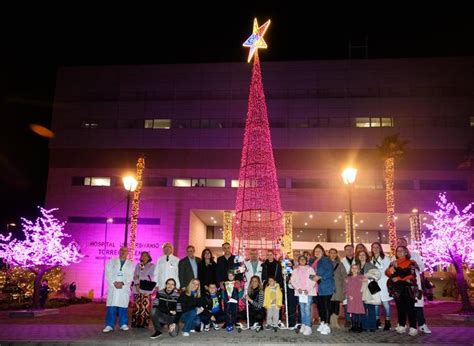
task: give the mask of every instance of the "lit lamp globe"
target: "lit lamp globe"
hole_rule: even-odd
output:
[[[133,176],[125,176],[127,177],[123,177],[123,181],[124,187],[127,191],[132,192],[137,188],[138,182]]]
[[[354,168],[350,167],[348,168],[347,168],[342,172],[342,176],[343,180],[346,185],[352,184],[355,182],[358,170]]]

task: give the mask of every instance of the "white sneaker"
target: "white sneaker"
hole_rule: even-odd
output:
[[[323,335],[327,335],[331,333],[331,330],[329,325],[327,324],[325,324],[323,330],[322,329],[320,333]]]
[[[397,327],[395,329],[397,333],[402,334],[406,333],[406,327],[404,326],[397,325]]]
[[[111,326],[107,326],[103,329],[103,333],[108,333],[112,331],[113,331],[113,328]]]
[[[300,327],[299,332],[299,333],[304,334],[306,327],[306,326],[302,324]]]
[[[124,331],[128,331],[129,329],[128,325],[125,324],[121,326],[120,329]]]
[[[324,328],[325,323],[323,322],[321,322],[317,329],[318,332],[321,332]]]
[[[303,335],[308,336],[312,334],[312,330],[311,327],[307,326],[304,326],[304,328]]]
[[[185,337],[189,337],[190,334],[188,332],[184,332],[181,334]]]
[[[426,324],[425,324],[421,326],[420,325],[419,330],[422,332],[426,334],[430,334],[432,333],[431,331]]]
[[[411,336],[416,336],[418,333],[417,329],[413,328],[410,328],[408,334]]]

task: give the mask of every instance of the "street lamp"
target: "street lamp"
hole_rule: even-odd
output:
[[[357,174],[357,169],[350,167],[345,169],[342,173],[342,177],[344,182],[348,187],[349,197],[349,212],[350,236],[352,248],[354,245],[354,228],[353,223],[352,202],[352,190]]]
[[[104,292],[104,285],[106,268],[107,250],[107,238],[108,228],[108,224],[113,223],[113,218],[106,218],[105,227],[105,235],[104,244],[103,263],[103,272],[101,290],[101,301],[103,300]]]
[[[124,187],[127,191],[127,205],[126,212],[125,227],[125,231],[124,246],[127,246],[128,231],[129,217],[130,202],[131,196],[131,192],[135,191],[136,188],[138,184],[138,181],[132,176],[125,176],[127,177],[123,177],[123,181]]]

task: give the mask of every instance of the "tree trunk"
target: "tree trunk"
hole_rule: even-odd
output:
[[[464,275],[461,259],[457,256],[453,258],[453,264],[455,268],[456,272],[456,279],[459,293],[461,297],[462,305],[461,312],[470,312],[474,311],[474,310],[471,304],[468,292],[468,286],[466,281]]]
[[[392,157],[384,159],[385,167],[384,176],[386,195],[387,221],[388,235],[389,239],[389,243],[392,254],[395,254],[395,250],[397,245],[397,238],[395,220],[394,216],[395,212],[394,189],[394,163],[395,159]]]
[[[45,267],[41,266],[41,267],[35,269],[30,269],[35,275],[34,283],[33,296],[33,304],[32,308],[35,309],[39,309],[40,307],[40,289],[42,282],[43,277],[47,270],[52,269],[49,267]]]

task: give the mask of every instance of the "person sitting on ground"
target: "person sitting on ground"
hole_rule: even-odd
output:
[[[162,335],[162,327],[167,324],[168,327],[169,335],[173,337],[178,335],[178,326],[177,322],[179,321],[181,307],[178,304],[179,294],[176,288],[176,281],[171,278],[166,281],[165,288],[159,291],[153,303],[153,307],[151,315],[152,322],[156,332],[149,338],[155,339]]]
[[[258,331],[263,327],[264,314],[265,314],[263,306],[264,300],[264,296],[262,284],[259,275],[255,275],[251,277],[248,287],[247,293],[244,298],[248,301],[249,317],[249,327]]]
[[[204,310],[203,306],[204,304],[201,295],[200,282],[197,278],[190,281],[190,282],[183,293],[182,292],[177,302],[181,305],[182,313],[180,320],[184,322],[183,331],[183,336],[189,336],[189,334],[194,328],[196,331],[200,331],[204,328],[199,316]]]
[[[204,305],[204,310],[200,317],[201,321],[204,325],[204,329],[207,333],[210,329],[212,325],[215,331],[220,329],[219,324],[225,322],[226,316],[222,308],[222,297],[215,283],[208,284],[208,292],[203,296],[205,307]]]

